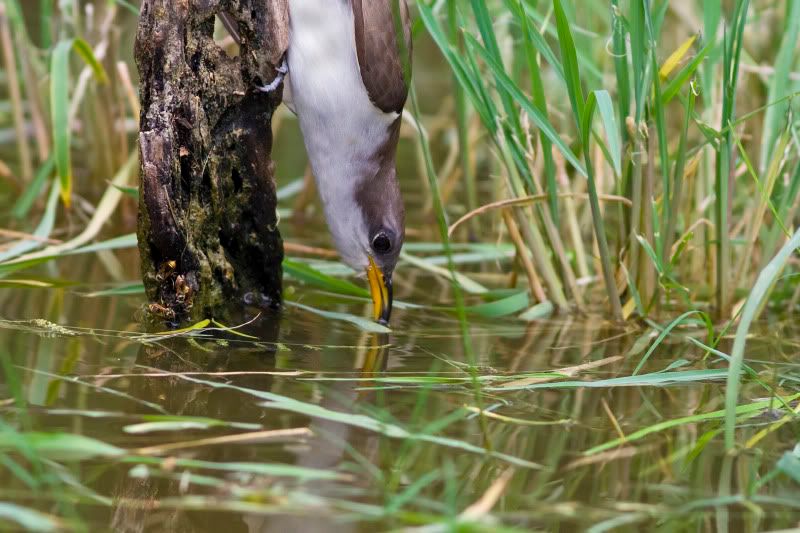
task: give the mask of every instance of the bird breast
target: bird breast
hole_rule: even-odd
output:
[[[289,77],[293,102],[330,229],[340,250],[355,249],[367,236],[353,234],[353,228],[365,227],[355,195],[363,180],[373,178],[380,168],[382,150],[389,136],[390,127],[399,114],[382,112],[371,102],[361,77],[355,45],[353,14],[349,0],[290,0],[290,43],[288,51]]]
[[[390,127],[398,115],[381,111],[371,102],[361,77],[355,46],[353,16],[350,2],[345,0],[290,0],[290,43],[288,57],[293,101],[313,166],[320,167],[325,163],[358,165],[372,158],[388,137]]]

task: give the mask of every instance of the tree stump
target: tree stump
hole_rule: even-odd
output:
[[[269,94],[257,90],[275,79],[288,44],[288,0],[143,0],[134,52],[140,75],[141,108],[139,145],[140,167],[138,238],[143,278],[152,313],[173,322],[221,315],[232,304],[241,306],[243,302],[274,307],[280,304],[283,246],[277,227],[275,183],[273,175],[271,117],[282,98],[282,85]],[[241,40],[239,56],[230,57],[213,39],[216,14],[226,12],[237,25]]]

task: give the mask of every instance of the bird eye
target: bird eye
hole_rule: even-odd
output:
[[[373,249],[380,254],[385,254],[391,251],[392,245],[391,240],[385,232],[380,232],[373,238],[372,245]]]

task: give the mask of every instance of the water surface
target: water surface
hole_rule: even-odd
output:
[[[630,375],[656,336],[652,330],[635,324],[618,327],[599,315],[558,317],[529,323],[513,318],[470,320],[469,336],[475,359],[471,368],[454,315],[429,309],[397,310],[391,335],[372,334],[291,306],[278,315],[257,315],[254,309],[241,317],[247,338],[216,330],[181,338],[142,335],[141,296],[87,297],[92,284],[60,289],[4,289],[0,295],[0,349],[13,365],[15,377],[0,383],[3,420],[30,430],[86,435],[126,450],[125,456],[62,463],[77,484],[55,492],[33,490],[5,469],[0,471],[0,497],[48,512],[69,508],[68,523],[118,531],[369,531],[442,524],[460,517],[490,530],[499,524],[513,528],[572,531],[597,524],[634,528],[699,529],[763,530],[798,525],[798,485],[783,474],[768,474],[797,441],[797,422],[775,426],[782,413],[765,408],[741,425],[739,442],[769,429],[757,447],[730,458],[723,453],[719,420],[681,425],[589,455],[592,448],[654,424],[723,408],[723,364],[678,336],[671,336],[650,358],[640,373],[706,371],[708,376],[683,383],[588,386],[568,385],[573,380],[591,382]],[[789,319],[765,323],[760,337],[750,343],[749,357],[763,380],[787,395],[798,390],[797,325]],[[398,278],[397,299],[431,304],[450,300],[446,283],[408,267]],[[366,314],[369,303],[349,301],[289,282],[291,299],[324,309]],[[56,274],[83,272],[99,282],[106,277],[96,258],[79,257],[59,262]],[[744,387],[743,402],[770,396],[752,381]],[[14,383],[22,386],[26,410],[12,400]],[[567,368],[567,374],[556,379],[538,374]],[[491,413],[480,423],[479,405]]]

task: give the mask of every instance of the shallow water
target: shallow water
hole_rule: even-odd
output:
[[[355,326],[288,305],[280,315],[247,313],[238,319],[247,338],[216,330],[178,338],[147,335],[141,320],[142,296],[88,297],[111,282],[138,280],[138,257],[124,250],[113,259],[100,255],[65,258],[19,278],[79,281],[59,289],[0,288],[0,360],[11,364],[0,368],[0,498],[62,518],[64,528],[123,531],[379,531],[418,527],[424,530],[575,530],[756,531],[800,527],[800,451],[791,453],[800,440],[798,418],[786,418],[769,390],[749,378],[742,389],[741,404],[756,405],[749,418],[741,420],[736,442],[753,444],[732,457],[724,453],[721,418],[684,422],[680,419],[723,409],[725,364],[686,339],[706,340],[702,329],[676,330],[650,356],[636,381],[629,379],[659,333],[643,323],[611,324],[601,312],[524,322],[516,318],[470,318],[467,350],[454,315],[431,307],[453,304],[448,281],[403,264],[395,277],[395,298],[424,308],[395,310],[390,335],[364,333]],[[800,392],[800,328],[796,319],[773,317],[760,324],[748,344],[747,360],[763,383],[787,397]],[[1,452],[10,428],[32,432],[59,432],[90,437],[121,449],[110,457],[38,463],[22,454]],[[413,142],[403,139],[399,161],[412,241],[437,241],[432,218],[421,213],[429,198],[418,176]],[[438,54],[419,53],[415,62],[423,112],[435,110],[452,86]],[[302,174],[305,163],[295,122],[285,117],[274,148],[281,184]],[[371,304],[330,295],[288,280],[287,297],[306,306],[367,316]],[[317,210],[305,223],[280,225],[285,238],[315,246],[330,246]],[[120,223],[105,238],[133,231],[135,207],[128,201]],[[495,276],[492,287],[509,268],[508,262],[458,268]],[[12,470],[12,462],[35,474],[31,480]],[[436,139],[437,161],[446,159],[442,139]],[[725,337],[717,348],[728,353],[732,339]],[[458,215],[457,196],[447,206]]]
[[[0,499],[67,516],[68,524],[84,523],[92,530],[139,531],[376,531],[470,518],[516,528],[570,531],[598,524],[631,528],[764,530],[797,526],[800,515],[797,484],[782,474],[763,482],[783,455],[797,443],[797,422],[772,426],[782,415],[766,407],[745,422],[738,435],[740,443],[768,427],[773,429],[755,448],[727,458],[722,446],[720,421],[681,425],[587,456],[591,448],[660,422],[723,408],[723,365],[679,337],[669,337],[640,372],[706,370],[708,376],[681,384],[656,384],[558,385],[575,380],[588,382],[629,376],[656,335],[639,325],[614,326],[600,316],[559,318],[528,323],[513,318],[470,320],[471,349],[482,394],[476,397],[456,319],[447,313],[425,309],[396,312],[391,335],[366,334],[346,323],[327,320],[293,307],[276,316],[244,315],[242,331],[257,340],[214,331],[190,338],[142,337],[137,315],[142,296],[87,298],[88,286],[43,290],[3,289],[0,305],[0,351],[13,362],[16,379],[0,383],[3,420],[31,431],[58,431],[89,436],[126,450],[118,457],[63,463],[84,488],[64,488],[59,493],[35,492],[4,469],[0,470]],[[764,336],[750,343],[749,358],[763,380],[788,395],[798,390],[797,324],[778,320],[761,327]],[[448,291],[441,281],[408,268],[398,278],[397,299],[424,303],[448,301]],[[342,300],[290,282],[292,298],[322,308],[364,314],[368,304]],[[61,260],[57,268],[103,279],[95,258]],[[550,383],[535,373],[586,365]],[[768,395],[752,382],[744,387],[743,402]],[[11,400],[15,381],[21,384],[27,409],[21,409]],[[479,401],[491,413],[482,424],[475,412]],[[704,448],[695,445],[707,431],[714,437]],[[308,470],[278,471],[290,465]]]

